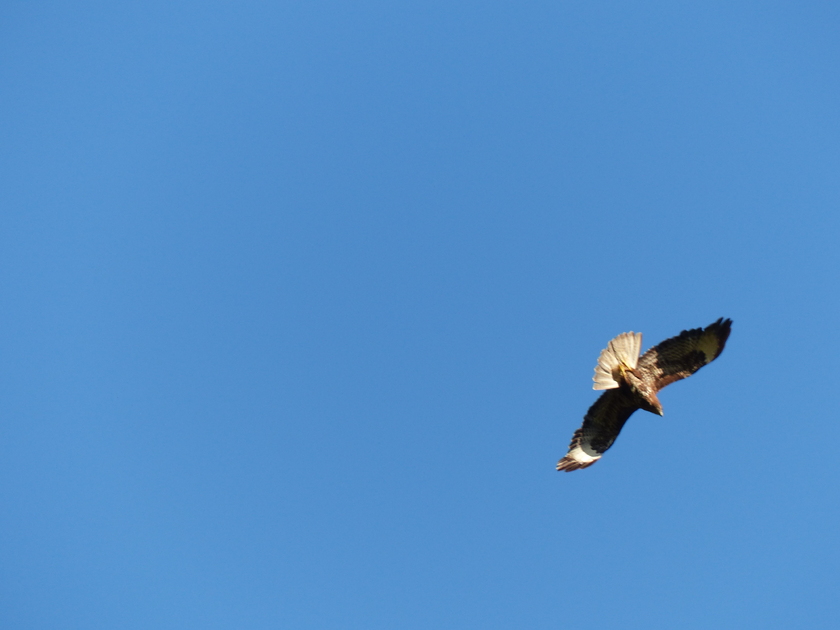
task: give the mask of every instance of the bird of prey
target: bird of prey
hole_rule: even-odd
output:
[[[574,433],[568,453],[557,464],[557,470],[569,472],[591,466],[611,447],[628,418],[639,408],[663,416],[662,408],[656,393],[666,386],[691,375],[720,355],[730,334],[732,320],[721,318],[705,328],[686,330],[650,349],[640,357],[642,334],[638,333],[624,333],[615,337],[601,353],[595,370],[593,390],[606,390],[589,409],[580,428]]]

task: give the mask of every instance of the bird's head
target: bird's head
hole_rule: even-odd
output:
[[[664,415],[663,409],[658,397],[654,394],[647,396],[647,403],[651,406],[648,410],[661,416],[665,416]]]

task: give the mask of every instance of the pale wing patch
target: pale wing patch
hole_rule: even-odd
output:
[[[632,369],[636,368],[641,348],[642,334],[630,332],[620,334],[609,342],[608,346],[601,352],[595,370],[593,389],[598,390],[612,389],[620,386],[620,365]]]
[[[557,471],[571,471],[576,470],[590,466],[602,456],[592,449],[590,445],[582,440],[577,440],[570,449],[568,453],[558,463],[556,467]]]
[[[594,462],[602,456],[594,451],[588,443],[582,443],[572,449],[566,456],[582,464],[588,464]]]
[[[705,363],[708,364],[719,354],[720,344],[718,337],[713,332],[706,331],[697,344],[697,349],[703,352],[705,356]]]

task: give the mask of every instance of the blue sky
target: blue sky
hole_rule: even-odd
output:
[[[0,11],[0,460],[0,627],[13,629],[98,628],[837,628],[839,435],[835,400],[840,208],[840,12],[833,3],[498,2],[6,3]],[[584,471],[561,475],[553,470],[592,401],[591,375],[600,350],[620,331],[643,331],[644,347],[722,316],[735,320],[729,345],[716,363],[661,393],[664,419],[639,411],[601,462]]]

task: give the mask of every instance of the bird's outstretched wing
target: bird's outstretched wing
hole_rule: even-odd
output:
[[[707,327],[682,331],[679,335],[666,340],[650,349],[638,360],[637,371],[654,386],[657,391],[678,380],[688,377],[720,355],[730,334],[732,320],[721,318]]]
[[[558,462],[556,470],[569,472],[591,466],[612,445],[627,420],[639,407],[625,387],[605,391],[590,408],[584,418],[583,424],[574,434],[567,455]]]

